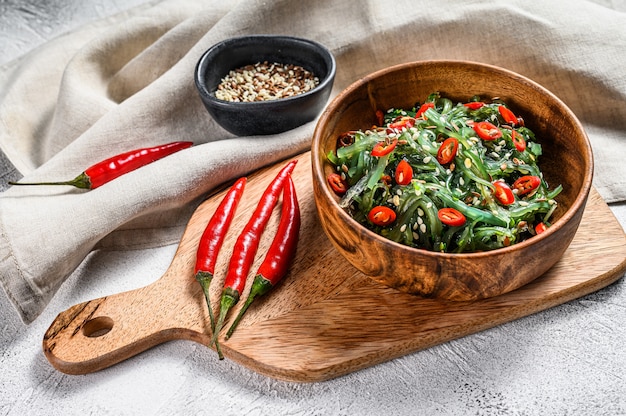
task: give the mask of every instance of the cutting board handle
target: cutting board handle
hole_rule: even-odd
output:
[[[201,288],[188,272],[181,272],[181,267],[189,263],[175,256],[175,260],[166,274],[155,282],[145,287],[92,300],[75,305],[59,314],[46,332],[43,339],[43,351],[50,363],[59,371],[69,374],[84,374],[100,370],[122,361],[164,342],[176,339],[188,339],[208,345],[210,340],[210,326]],[[186,291],[185,295],[181,297],[181,291]]]

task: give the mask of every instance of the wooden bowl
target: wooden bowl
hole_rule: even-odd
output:
[[[440,299],[465,301],[492,297],[514,290],[541,276],[558,261],[571,242],[580,223],[592,182],[593,166],[591,146],[582,126],[570,109],[553,94],[536,83],[520,75],[498,67],[465,61],[426,61],[397,65],[374,73],[359,80],[340,93],[322,113],[315,130],[312,145],[312,166],[314,194],[321,225],[335,247],[351,264],[377,282],[409,293]],[[325,177],[334,170],[325,157],[335,147],[338,134],[349,130],[369,128],[376,123],[375,109],[410,108],[426,99],[429,94],[437,91],[456,102],[466,101],[476,94],[486,99],[501,97],[515,113],[523,117],[527,127],[534,131],[543,148],[540,166],[550,186],[562,184],[564,189],[557,199],[559,207],[552,217],[553,224],[546,232],[511,246],[487,252],[460,254],[442,253],[416,249],[391,241],[365,228],[349,216],[338,204],[339,199],[329,186]]]

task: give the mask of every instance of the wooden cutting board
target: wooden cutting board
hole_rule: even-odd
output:
[[[595,291],[618,280],[626,270],[626,236],[618,221],[596,191],[592,190],[578,233],[561,260],[547,273],[530,284],[505,295],[475,302],[447,302],[417,297],[379,286],[354,268],[335,251],[319,224],[312,195],[310,153],[301,154],[293,175],[302,211],[301,235],[297,253],[289,273],[273,292],[253,304],[231,339],[220,342],[225,357],[266,376],[290,381],[307,382],[326,380],[495,326],[557,305]],[[196,250],[201,234],[223,195],[223,191],[204,201],[192,216],[170,266],[161,278],[148,286],[78,304],[59,314],[45,334],[43,341],[43,352],[54,367],[67,374],[85,374],[111,366],[163,342],[185,338],[208,346],[211,335],[206,304],[200,287],[193,277]],[[212,287],[212,302],[216,305],[234,242],[265,188],[285,162],[250,175],[245,192],[220,254]],[[270,243],[278,223],[278,206],[264,234],[251,274],[255,272]],[[227,328],[247,296],[250,280],[240,302],[230,315]]]

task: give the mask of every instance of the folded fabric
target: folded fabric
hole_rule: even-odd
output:
[[[209,116],[198,97],[193,82],[193,69],[201,54],[213,44],[230,37],[254,33],[288,34],[316,40],[333,50],[338,66],[333,95],[363,75],[390,65],[426,59],[462,59],[498,65],[531,78],[556,94],[574,111],[586,127],[594,148],[596,163],[595,186],[607,201],[626,201],[626,170],[621,159],[626,155],[626,41],[626,13],[589,1],[408,1],[372,1],[326,0],[314,2],[276,1],[165,0],[66,34],[0,70],[0,149],[28,181],[71,179],[95,162],[124,151],[179,140],[192,140],[194,146],[126,175],[94,191],[85,191],[59,187],[13,187],[0,194],[0,283],[25,324],[39,315],[63,282],[93,249],[130,249],[177,242],[196,204],[216,186],[258,168],[309,149],[314,122],[283,134],[259,137],[235,137],[220,128]]]

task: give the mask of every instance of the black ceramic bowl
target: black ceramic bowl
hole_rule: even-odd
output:
[[[295,37],[274,35],[253,35],[228,39],[213,46],[201,56],[195,70],[195,83],[205,107],[213,118],[226,130],[240,136],[275,134],[290,130],[315,119],[327,103],[333,85],[336,69],[336,62],[329,50],[319,43]],[[319,79],[319,84],[309,91],[289,97],[271,100],[248,102],[232,102],[216,98],[215,92],[222,79],[232,70],[265,61],[270,63],[291,64],[301,66]]]

